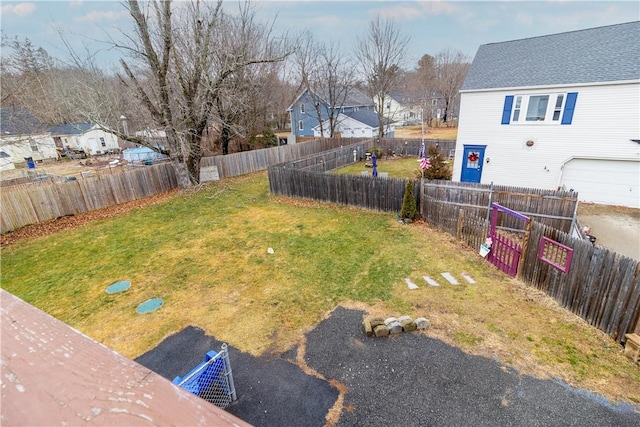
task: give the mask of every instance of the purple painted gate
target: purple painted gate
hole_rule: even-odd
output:
[[[498,268],[513,277],[517,276],[516,275],[522,249],[520,244],[497,232],[497,226],[498,212],[503,212],[526,222],[530,220],[528,217],[500,205],[496,203],[492,203],[491,224],[489,237],[492,241],[491,249],[486,259]]]

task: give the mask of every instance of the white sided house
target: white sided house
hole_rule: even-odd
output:
[[[118,149],[119,147],[117,137],[113,134],[102,129],[102,127],[94,123],[75,123],[73,124],[65,124],[56,126],[49,129],[55,141],[57,147],[62,149],[81,150],[90,155],[97,155],[105,153],[109,150]]]
[[[343,138],[371,138],[378,137],[379,133],[379,125],[378,116],[375,111],[366,109],[361,110],[357,109],[352,111],[339,113],[336,122],[336,127],[335,131]],[[323,121],[323,135],[321,135],[320,129],[320,125],[315,126],[313,129],[315,137],[329,137],[329,120]],[[395,127],[391,120],[385,118],[384,125],[384,136],[392,139],[395,131]]]
[[[640,21],[621,24],[480,46],[461,89],[460,119],[453,175],[454,180],[551,189],[577,190],[580,201],[640,208]]]
[[[0,171],[16,169],[16,165],[34,167],[36,162],[57,160],[58,154],[52,137],[42,124],[28,111],[20,107],[1,107],[0,112]]]
[[[423,115],[422,108],[420,104],[420,100],[410,94],[400,91],[391,91],[385,95],[384,104],[384,116],[394,122],[399,126],[403,126],[420,123]],[[380,96],[375,96],[374,101],[376,102],[377,108],[381,108]]]

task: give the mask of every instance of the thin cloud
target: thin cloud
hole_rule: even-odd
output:
[[[422,18],[426,16],[452,15],[461,13],[465,10],[460,5],[445,1],[419,1],[412,4],[403,4],[389,3],[389,5],[375,9],[376,14],[399,21],[409,21]]]
[[[119,20],[124,17],[128,16],[128,11],[96,11],[94,10],[82,16],[75,18],[75,22],[90,22],[94,23],[96,22],[111,21],[115,21]]]
[[[69,8],[80,8],[83,6],[84,0],[71,0],[69,3]]]
[[[11,4],[0,7],[0,13],[2,16],[15,15],[22,17],[32,14],[36,9],[35,3],[19,3],[17,4]]]

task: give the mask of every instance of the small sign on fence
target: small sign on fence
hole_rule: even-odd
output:
[[[213,165],[215,166],[202,167],[200,173],[200,181],[203,182],[216,181],[220,180],[220,179],[217,166]]]

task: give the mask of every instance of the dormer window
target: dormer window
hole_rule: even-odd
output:
[[[578,92],[570,92],[568,93],[560,93],[525,95],[510,95],[505,97],[501,124],[505,125],[512,124],[554,124],[571,125]]]

